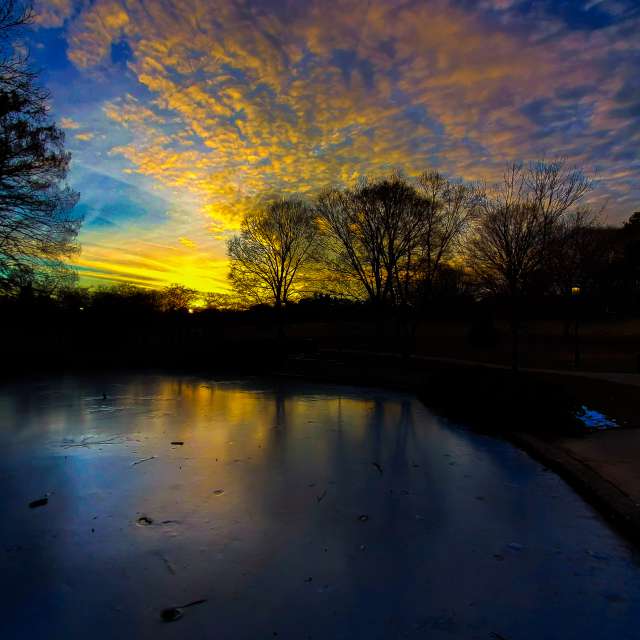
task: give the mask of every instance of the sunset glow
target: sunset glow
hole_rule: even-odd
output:
[[[606,204],[607,220],[617,223],[628,217],[640,201],[640,81],[640,13],[634,0],[583,0],[571,3],[489,0],[258,1],[254,2],[191,0],[42,0],[36,4],[37,22],[26,44],[52,95],[55,119],[67,132],[67,146],[73,153],[71,184],[81,192],[79,209],[85,216],[77,265],[84,283],[128,281],[154,287],[177,282],[205,291],[227,291],[225,238],[238,227],[241,215],[270,193],[313,193],[330,184],[350,183],[358,176],[400,169],[411,175],[431,166],[468,180],[496,180],[507,161],[561,156],[596,173],[597,186],[591,197],[597,206]]]

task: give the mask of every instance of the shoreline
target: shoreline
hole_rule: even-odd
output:
[[[640,505],[620,487],[597,471],[585,460],[573,455],[559,444],[542,440],[533,435],[525,433],[516,433],[505,437],[533,458],[555,472],[562,478],[601,515],[635,547],[640,549]]]
[[[471,418],[468,411],[448,411],[447,402],[434,402],[434,394],[428,388],[435,378],[461,377],[464,381],[480,375],[484,380],[482,392],[488,383],[498,385],[505,382],[505,373],[510,377],[511,371],[489,369],[482,371],[483,367],[429,361],[429,367],[397,367],[407,361],[399,357],[372,359],[366,353],[352,354],[337,360],[339,354],[333,353],[333,360],[288,359],[283,370],[273,372],[276,376],[309,379],[326,382],[359,386],[363,385],[412,392],[429,409],[454,421],[459,421],[490,435],[504,439],[556,473],[586,501],[617,531],[636,548],[640,550],[640,502],[632,496],[611,477],[594,468],[585,457],[573,453],[565,446],[572,441],[588,441],[594,437],[607,438],[612,433],[623,431],[637,435],[638,452],[640,461],[640,428],[621,426],[604,432],[580,430],[560,417],[557,430],[514,429],[509,409],[514,405],[508,402],[506,414],[500,413],[494,398],[486,398],[489,407],[480,407],[478,419]],[[543,384],[563,388],[565,375],[546,371],[540,375],[530,372],[517,373],[518,383],[525,388],[530,384],[534,393],[540,391],[537,378],[542,380]],[[627,386],[613,381],[606,382],[573,376],[576,385],[586,381],[586,393],[590,393],[593,382],[607,385],[602,394],[607,395],[616,387]],[[538,398],[539,404],[533,414],[534,422],[546,410],[558,409],[553,400]],[[487,423],[486,408],[495,409],[495,422]],[[640,496],[640,474],[632,486]],[[620,390],[632,396],[638,390],[631,387]],[[460,395],[467,390],[462,385]],[[531,425],[531,415],[526,424]]]

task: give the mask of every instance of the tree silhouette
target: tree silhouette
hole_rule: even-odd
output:
[[[5,290],[26,277],[32,280],[39,274],[62,268],[62,260],[77,251],[75,240],[81,221],[71,213],[79,195],[65,184],[71,155],[64,150],[64,134],[49,118],[48,93],[38,86],[36,75],[28,69],[27,60],[12,53],[11,37],[31,19],[31,11],[20,12],[15,2],[9,1],[0,10],[0,46],[2,51],[0,59],[0,290]]]
[[[274,201],[257,211],[246,215],[242,221],[240,233],[230,239],[227,247],[230,264],[229,277],[234,289],[241,297],[257,303],[273,303],[278,309],[290,300],[293,293],[298,292],[302,273],[312,260],[317,236],[317,226],[311,209],[301,200],[293,198]]]
[[[158,292],[158,297],[160,309],[164,311],[174,312],[187,311],[192,307],[198,296],[198,291],[179,284],[172,284],[165,287]]]
[[[555,234],[555,238],[545,268],[551,272],[549,278],[552,283],[552,292],[562,296],[570,296],[572,287],[580,286],[584,294],[593,288],[598,274],[606,271],[609,255],[613,251],[612,240],[607,235],[608,230],[603,227],[597,214],[589,209],[585,208],[569,213],[559,221]]]
[[[477,214],[480,198],[476,187],[452,182],[437,172],[428,170],[419,177],[416,186],[398,175],[374,181],[363,180],[355,189],[333,189],[322,194],[318,199],[317,210],[324,231],[325,261],[328,270],[353,297],[364,298],[377,305],[412,307],[420,306],[429,298],[438,275],[460,247],[462,237]]]
[[[469,265],[486,291],[508,297],[511,306],[512,366],[516,371],[519,363],[519,331],[521,320],[520,306],[525,295],[535,288],[539,291],[553,284],[553,272],[548,268],[552,260],[553,250],[557,245],[559,233],[563,233],[563,216],[584,197],[591,187],[591,182],[579,169],[568,169],[562,160],[550,163],[538,162],[526,166],[513,164],[505,173],[503,183],[484,199],[480,216],[468,248]]]
[[[421,174],[417,179],[418,209],[411,223],[413,242],[408,244],[407,256],[400,262],[397,279],[398,302],[415,306],[423,306],[430,302],[434,288],[444,268],[448,266],[460,251],[467,231],[479,212],[479,206],[482,199],[482,192],[477,186],[451,181],[437,171],[430,170]]]
[[[331,190],[320,195],[316,207],[324,233],[325,254],[323,258],[328,271],[336,276],[342,287],[356,297],[364,297],[377,306],[395,303],[398,295],[398,281],[401,269],[406,271],[417,237],[416,230],[420,217],[420,201],[414,188],[398,175],[374,181],[362,181],[355,189]]]
[[[640,228],[640,211],[634,213],[630,216],[629,220],[624,223],[624,227],[636,229]]]

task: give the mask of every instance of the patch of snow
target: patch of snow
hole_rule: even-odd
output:
[[[581,410],[576,416],[587,428],[594,429],[603,429],[614,428],[619,426],[615,420],[595,410],[590,409],[586,406],[582,405]]]

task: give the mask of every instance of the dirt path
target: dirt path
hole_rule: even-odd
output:
[[[557,443],[569,454],[579,460],[614,485],[634,502],[635,506],[640,508],[640,430],[632,428],[603,431],[594,433],[584,438],[569,438],[561,440]]]

